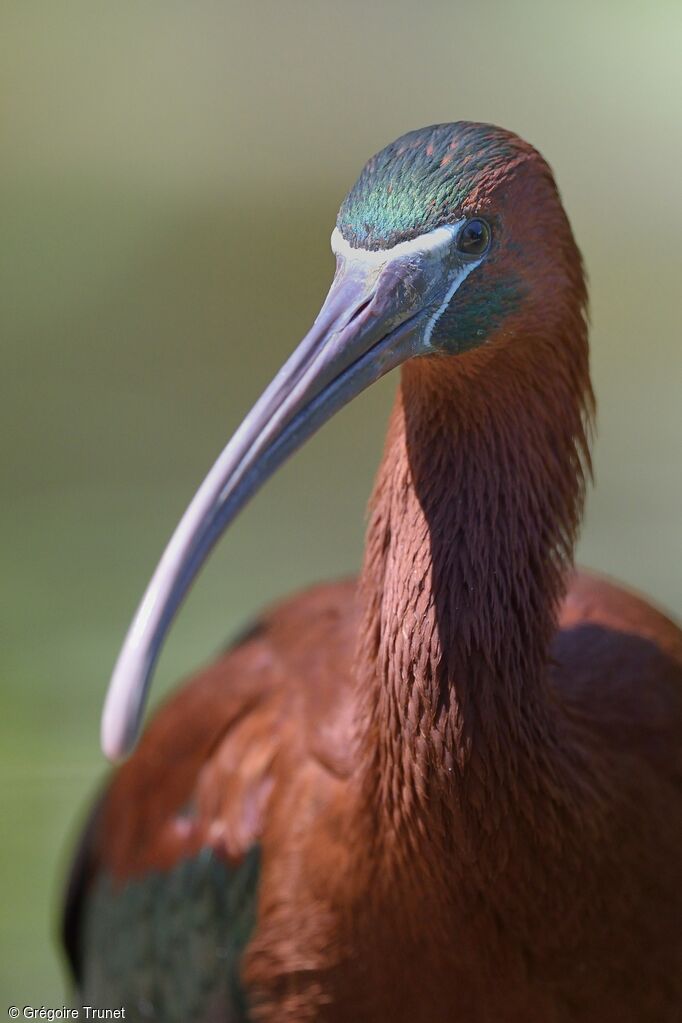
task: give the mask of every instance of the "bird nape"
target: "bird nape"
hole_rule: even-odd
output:
[[[588,444],[593,406],[588,367],[585,283],[579,254],[548,165],[530,145],[500,127],[460,122],[410,132],[372,157],[344,201],[331,239],[338,263],[331,289],[311,330],[252,410],[210,472],[171,539],[131,627],[114,673],[103,722],[104,750],[116,759],[135,742],[151,671],[172,617],[217,538],[264,479],[332,414],[384,373],[401,365],[400,382],[371,504],[363,568],[357,581],[318,587],[277,605],[234,647],[183,687],[154,718],[133,755],[114,774],[91,816],[68,886],[64,931],[80,997],[95,1006],[126,1009],[127,1020],[228,1021],[378,1021],[506,1023],[673,1021],[682,1015],[682,632],[628,590],[571,568],[589,466]]]

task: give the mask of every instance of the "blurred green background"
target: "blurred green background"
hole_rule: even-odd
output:
[[[382,2],[287,0],[260,2],[17,2],[0,8],[2,344],[2,713],[0,717],[2,946],[0,987],[6,1003],[60,1004],[65,987],[53,936],[61,879],[76,821],[105,767],[98,749],[99,712],[107,678],[127,623],[165,541],[204,472],[248,407],[315,316],[333,270],[328,241],[339,202],[369,155],[407,129],[458,118],[489,120],[514,129],[538,146],[554,167],[591,278],[593,369],[600,410],[596,473],[579,554],[582,561],[640,587],[678,616],[682,612],[681,331],[682,4],[678,3]],[[160,666],[154,698],[223,644],[263,603],[313,580],[354,571],[361,557],[364,506],[377,462],[395,379],[388,378],[342,413],[264,489],[210,562],[173,630]]]

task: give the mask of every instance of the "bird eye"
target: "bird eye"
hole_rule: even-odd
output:
[[[459,233],[457,240],[457,247],[459,251],[467,255],[480,255],[484,253],[489,246],[491,239],[491,230],[487,222],[481,219],[476,218],[470,220],[465,223]]]

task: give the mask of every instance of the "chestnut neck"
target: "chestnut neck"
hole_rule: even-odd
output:
[[[585,333],[578,320],[570,345],[539,336],[497,341],[461,357],[427,357],[405,364],[390,423],[385,450],[372,498],[361,589],[364,614],[358,656],[360,770],[375,815],[414,844],[419,834],[452,833],[452,813],[460,826],[496,827],[499,814],[490,811],[520,797],[525,781],[541,790],[543,774],[555,775],[554,755],[561,746],[560,724],[548,677],[548,658],[583,502],[588,424],[592,405]]]

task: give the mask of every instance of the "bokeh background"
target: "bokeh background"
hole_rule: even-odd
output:
[[[596,473],[579,554],[582,561],[642,588],[678,617],[682,611],[681,333],[682,4],[671,2],[480,2],[312,0],[92,2],[5,1],[0,9],[0,178],[2,474],[2,711],[0,715],[0,989],[4,1003],[59,1005],[66,989],[54,937],[61,879],[77,820],[105,768],[98,747],[98,719],[107,677],[127,623],[165,541],[204,472],[248,407],[311,322],[333,272],[328,240],[338,205],[366,158],[404,130],[460,117],[502,123],[536,143],[554,167],[591,279],[594,377],[600,410]],[[361,556],[364,506],[377,462],[395,379],[387,379],[344,411],[264,489],[218,549],[179,618],[159,666],[155,700],[193,666],[205,660],[265,602],[316,579],[355,571]]]

